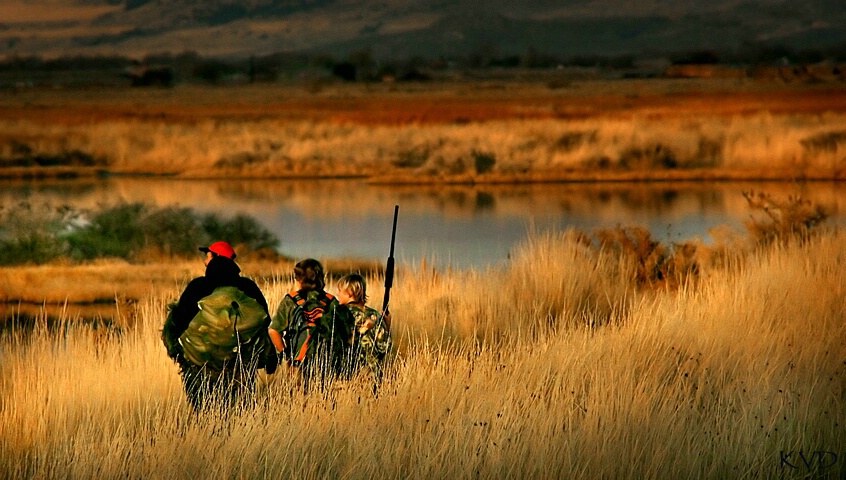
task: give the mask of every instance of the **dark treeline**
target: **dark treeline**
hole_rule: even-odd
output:
[[[422,81],[444,77],[465,70],[492,70],[527,69],[544,70],[566,68],[595,68],[646,76],[661,75],[661,65],[716,64],[743,66],[778,65],[805,65],[826,62],[838,64],[846,61],[846,45],[799,49],[779,44],[765,44],[749,43],[732,50],[699,49],[674,52],[654,52],[637,55],[631,54],[559,56],[530,47],[522,55],[504,54],[494,47],[482,45],[464,56],[453,58],[426,58],[418,56],[394,60],[378,59],[367,48],[339,58],[329,54],[284,52],[240,58],[222,58],[204,57],[195,52],[151,54],[139,59],[121,56],[78,56],[49,59],[33,56],[12,56],[0,61],[0,86],[55,84],[117,85],[124,84],[139,86],[150,85],[170,86],[176,83],[193,83],[216,84],[261,82],[335,80],[354,82],[383,81]]]

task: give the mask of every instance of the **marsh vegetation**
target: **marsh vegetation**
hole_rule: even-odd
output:
[[[717,245],[668,246],[652,241],[647,232],[630,229],[587,235],[579,231],[535,232],[517,249],[508,267],[483,270],[437,270],[405,264],[398,274],[392,305],[396,344],[386,382],[377,398],[361,383],[338,383],[328,392],[296,393],[284,373],[262,378],[255,402],[225,415],[191,416],[182,394],[175,366],[166,357],[158,336],[166,305],[178,289],[176,285],[153,285],[124,328],[96,328],[68,317],[58,325],[6,330],[0,338],[0,454],[3,477],[131,477],[168,478],[225,477],[374,478],[578,476],[582,478],[804,478],[842,475],[842,463],[783,464],[782,452],[845,452],[843,426],[846,421],[846,306],[843,302],[846,243],[842,233],[822,228],[813,221],[819,211],[798,199],[781,199],[749,194],[760,214],[750,232]],[[259,280],[271,305],[278,303],[291,284],[285,275]],[[371,290],[380,292],[382,277],[378,272],[367,274]]]
[[[218,238],[228,238],[234,244],[239,245],[243,253],[257,253],[274,256],[279,240],[251,217],[239,214],[227,220],[213,214],[200,214],[187,207],[170,207],[156,208],[140,203],[120,203],[87,210],[77,210],[66,205],[58,206],[23,202],[7,207],[0,206],[0,248],[4,253],[0,261],[0,265],[43,264],[62,258],[77,261],[110,258],[149,262],[156,259],[183,258],[197,251],[197,246],[209,243]]]
[[[708,179],[842,179],[846,173],[843,154],[846,143],[846,95],[832,85],[783,85],[734,80],[705,82],[658,79],[647,80],[582,82],[560,90],[532,83],[452,84],[393,86],[330,85],[315,93],[290,85],[254,85],[220,88],[187,85],[165,91],[107,89],[85,90],[77,94],[36,89],[1,95],[0,175],[8,177],[94,175],[102,172],[208,178],[364,177],[379,183],[479,183],[577,180]]]
[[[3,211],[2,248],[25,264],[0,267],[4,300],[58,306],[58,313],[36,308],[26,322],[5,322],[0,338],[0,477],[19,478],[381,478],[775,478],[842,477],[846,464],[846,277],[846,237],[823,223],[829,212],[802,198],[749,192],[745,199],[752,212],[745,231],[719,230],[707,244],[699,239],[665,241],[641,227],[533,230],[512,250],[507,263],[481,268],[443,268],[421,262],[400,264],[392,297],[395,344],[384,385],[376,397],[360,382],[339,382],[326,392],[299,393],[286,375],[263,376],[254,402],[223,414],[192,415],[183,397],[176,366],[168,360],[159,337],[167,306],[200,267],[184,253],[196,249],[198,238],[240,235],[251,256],[244,274],[256,279],[273,309],[292,286],[289,260],[260,252],[277,240],[250,220],[207,217],[194,210],[131,203],[80,210],[29,205]],[[0,102],[0,175],[15,177],[145,174],[182,177],[365,177],[369,182],[487,183],[567,180],[696,179],[843,179],[846,95],[825,88],[665,81],[534,86],[497,84],[426,87],[328,87],[305,91],[263,86],[126,91],[111,90],[3,92]],[[372,263],[328,260],[329,272],[363,271],[372,292],[381,292],[384,273]],[[66,305],[109,301],[114,321],[92,322]]]

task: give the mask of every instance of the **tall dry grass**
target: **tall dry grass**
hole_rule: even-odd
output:
[[[191,416],[183,398],[175,366],[166,358],[158,333],[170,291],[156,291],[141,305],[135,327],[117,333],[68,322],[60,329],[6,332],[0,341],[0,476],[11,478],[198,478],[527,478],[842,478],[846,466],[846,305],[844,299],[846,248],[845,234],[828,232],[805,243],[771,244],[739,261],[722,263],[700,272],[700,279],[677,289],[637,288],[631,281],[631,262],[587,247],[577,236],[568,232],[532,235],[506,269],[438,272],[405,265],[397,279],[392,300],[397,346],[388,378],[377,398],[359,384],[341,384],[326,394],[293,392],[285,375],[262,377],[256,404],[227,415]],[[261,283],[273,307],[290,286],[287,277]],[[835,465],[804,464],[796,457],[801,450],[807,457],[821,450],[840,455]],[[380,277],[369,277],[372,292],[381,290]],[[781,462],[782,452],[793,452],[790,467]]]
[[[846,169],[842,154],[846,145],[846,117],[839,114],[773,114],[764,112],[752,115],[704,115],[653,119],[646,115],[623,118],[504,120],[465,124],[387,125],[363,125],[272,120],[200,120],[189,123],[163,121],[119,120],[82,125],[48,125],[24,121],[0,121],[5,136],[26,144],[43,155],[60,156],[65,152],[84,152],[107,163],[107,170],[123,173],[176,174],[187,177],[240,177],[363,176],[383,181],[441,180],[464,181],[488,181],[584,178],[727,178],[731,179],[844,178]],[[7,141],[0,151],[2,159],[16,157]]]

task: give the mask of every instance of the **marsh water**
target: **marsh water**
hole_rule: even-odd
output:
[[[252,216],[280,238],[279,252],[291,257],[387,259],[394,205],[400,205],[395,256],[398,262],[419,263],[424,260],[430,265],[480,269],[507,263],[510,254],[533,231],[636,226],[646,226],[657,240],[672,242],[695,239],[711,242],[709,231],[720,225],[743,232],[743,223],[751,214],[743,195],[744,191],[766,192],[782,198],[796,194],[826,206],[833,213],[828,222],[846,226],[846,186],[842,183],[661,183],[559,184],[448,186],[381,186],[357,180],[291,181],[229,180],[187,180],[117,177],[104,179],[0,183],[0,207],[15,208],[23,202],[87,209],[137,202],[157,207],[178,206],[227,217],[242,213]],[[30,305],[0,304],[0,318],[81,318],[108,323],[117,313],[118,305]]]
[[[394,205],[400,205],[395,255],[398,262],[419,262],[424,259],[430,264],[460,268],[482,268],[503,263],[531,230],[591,229],[620,226],[646,226],[657,239],[674,242],[698,238],[710,242],[709,231],[721,224],[740,231],[750,214],[742,191],[766,192],[778,196],[799,195],[827,206],[834,213],[829,222],[843,224],[846,211],[846,183],[659,183],[592,183],[452,186],[375,186],[359,180],[284,181],[240,180],[184,180],[153,178],[112,177],[102,179],[0,183],[0,205],[8,209],[25,202],[83,209],[126,202],[139,202],[158,207],[175,205],[226,217],[241,213],[254,217],[280,239],[279,252],[292,257],[385,259],[388,254]]]

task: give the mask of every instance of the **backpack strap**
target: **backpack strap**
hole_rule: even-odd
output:
[[[327,292],[322,292],[322,293],[317,300],[321,307],[325,307],[329,305],[335,298],[333,295]],[[300,295],[299,291],[293,290],[286,295],[290,296],[294,300],[295,304],[301,306],[305,304],[306,300]]]
[[[311,338],[310,333],[306,338],[298,353],[294,359],[294,361],[299,362],[299,363],[303,362],[305,358],[308,351],[309,345]]]
[[[318,316],[309,315],[304,308],[306,301],[298,291],[295,290],[288,293],[297,306],[303,310],[303,314],[306,320],[306,326],[309,332],[306,337],[302,345],[297,353],[294,357],[294,361],[299,362],[304,361],[309,349],[310,343],[312,336],[311,329],[317,325]],[[332,301],[335,297],[326,292],[323,292],[317,299],[321,316],[323,311]]]

